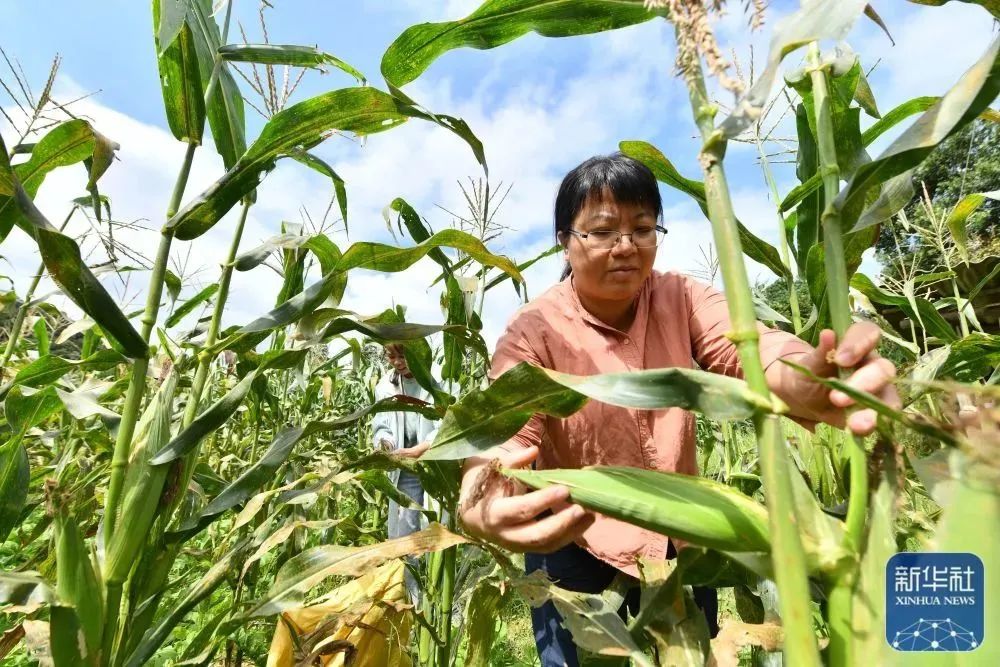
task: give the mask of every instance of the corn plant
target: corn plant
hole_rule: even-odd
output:
[[[460,458],[488,449],[513,435],[535,413],[566,417],[590,399],[645,409],[683,407],[713,418],[751,417],[756,433],[766,503],[743,508],[722,485],[672,474],[626,469],[600,469],[507,473],[532,486],[567,484],[575,501],[609,515],[722,552],[743,567],[777,582],[785,655],[791,664],[857,664],[876,655],[887,662],[898,660],[878,637],[877,624],[887,549],[893,489],[903,471],[887,466],[881,482],[868,481],[871,453],[862,439],[844,439],[850,490],[844,522],[826,516],[794,465],[782,436],[781,404],[770,395],[757,350],[756,315],[742,255],[747,254],[785,279],[791,271],[788,256],[754,236],[735,218],[723,166],[726,144],[751,128],[765,109],[783,59],[806,46],[806,73],[788,83],[800,100],[796,107],[801,184],[780,203],[780,215],[793,214],[798,270],[808,281],[816,308],[809,322],[795,328],[814,340],[828,326],[841,336],[852,320],[848,288],[863,251],[874,243],[876,226],[899,211],[914,194],[909,173],[938,144],[988,109],[1000,90],[997,41],[943,99],[913,99],[884,116],[863,134],[857,121],[862,110],[879,115],[856,55],[850,52],[822,53],[820,41],[843,38],[868,6],[863,2],[809,2],[775,27],[765,69],[749,89],[740,93],[732,113],[717,125],[719,106],[710,99],[702,70],[703,58],[725,87],[737,91],[711,35],[705,6],[699,2],[631,2],[545,3],[528,0],[488,1],[462,21],[413,26],[391,45],[382,62],[383,75],[396,87],[413,80],[436,58],[456,47],[495,48],[531,31],[549,37],[567,37],[620,28],[665,16],[676,25],[678,69],[688,88],[693,119],[700,132],[703,182],[681,176],[661,152],[645,142],[621,142],[622,151],[646,163],[660,180],[694,198],[711,222],[734,330],[729,334],[740,354],[745,381],[724,381],[699,371],[668,369],[583,378],[522,365],[508,372],[487,389],[468,396],[450,410],[426,459]],[[877,408],[885,423],[908,426],[973,457],[983,443],[978,431],[918,419],[853,392],[860,405]],[[976,551],[987,560],[996,554],[978,535],[955,533],[952,522],[971,507],[947,507],[938,529],[937,547]],[[631,628],[632,644],[614,630],[605,630],[608,645],[642,663],[642,623],[656,620],[657,610],[647,605]],[[863,148],[902,119],[922,111],[922,115],[878,157],[870,158]],[[830,638],[821,657],[811,609],[814,583],[825,598],[822,626]],[[961,484],[970,492],[996,473],[977,466]],[[698,650],[685,653],[685,664],[701,664],[707,656]],[[996,499],[979,498],[990,507],[977,506],[995,517]],[[973,386],[960,390],[988,396],[993,394]],[[990,408],[974,412],[988,423]],[[696,567],[682,558],[677,570]],[[845,388],[838,380],[824,380],[830,387]]]

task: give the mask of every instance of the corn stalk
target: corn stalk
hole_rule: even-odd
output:
[[[817,141],[824,192],[824,209],[821,217],[828,300],[831,322],[838,340],[842,339],[851,323],[848,289],[848,273],[845,259],[840,214],[834,202],[839,192],[839,175],[830,102],[827,74],[821,62],[818,44],[812,43],[809,48],[810,73],[815,103]],[[855,554],[862,543],[867,514],[868,496],[868,478],[867,461],[863,441],[857,435],[844,439],[848,452],[850,471],[850,493],[846,523],[846,547]],[[851,653],[850,649],[852,592],[857,574],[855,568],[846,568],[836,575],[829,597],[830,650],[831,664],[836,665],[848,665]]]
[[[697,62],[685,73],[693,115],[704,143],[701,153],[708,211],[711,221],[733,328],[729,336],[738,349],[744,375],[750,389],[766,401],[770,401],[770,393],[760,356],[757,323],[736,222],[722,161],[726,141],[713,124],[717,108],[709,100],[701,67]],[[780,594],[779,601],[786,638],[785,655],[792,665],[819,665],[820,661],[811,619],[807,562],[798,530],[790,476],[793,471],[783,443],[779,416],[757,409],[753,418],[757,435],[770,527],[775,575]]]

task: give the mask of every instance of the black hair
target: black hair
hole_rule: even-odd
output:
[[[591,197],[602,199],[608,192],[617,202],[650,207],[658,220],[662,215],[662,203],[656,179],[653,173],[646,165],[619,152],[609,155],[598,155],[588,159],[570,171],[564,178],[557,193],[554,210],[554,230],[558,242],[561,233],[565,233],[572,228],[573,221]],[[571,270],[567,262],[560,280],[570,275]]]

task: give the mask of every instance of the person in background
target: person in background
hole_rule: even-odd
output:
[[[416,412],[378,412],[373,418],[373,444],[375,448],[402,458],[416,459],[428,448],[436,431],[436,424]],[[430,394],[417,383],[409,369],[401,346],[389,344],[385,346],[386,357],[393,369],[382,377],[375,388],[375,401],[402,395],[432,402]],[[402,507],[390,498],[388,514],[388,538],[392,539],[406,536],[422,529],[427,523],[421,510]],[[399,491],[411,499],[416,506],[425,506],[424,493],[418,477],[409,471],[396,469],[389,472],[390,479]],[[418,598],[418,589],[411,573],[408,569],[406,575],[407,590],[415,603]],[[414,558],[410,564],[417,564]]]
[[[663,240],[662,204],[655,176],[646,166],[620,153],[588,159],[570,172],[561,183],[555,202],[555,232],[567,259],[564,279],[515,313],[496,346],[489,377],[493,380],[522,361],[566,373],[585,375],[698,365],[705,370],[739,378],[742,374],[737,348],[727,336],[732,330],[725,296],[712,287],[675,272],[653,271],[657,248]],[[669,559],[681,545],[653,532],[569,504],[567,487],[555,486],[530,492],[497,484],[484,490],[479,473],[494,457],[505,467],[576,468],[593,465],[619,465],[696,475],[695,416],[681,409],[634,410],[594,400],[566,419],[537,414],[508,442],[464,463],[459,514],[466,531],[514,551],[524,552],[527,571],[541,570],[561,588],[590,593],[602,592],[619,572],[637,578],[637,559]],[[759,325],[759,348],[770,389],[790,407],[790,416],[805,424],[821,421],[864,435],[875,429],[876,415],[872,410],[844,411],[854,402],[843,393],[830,390],[780,362],[791,359],[823,378],[848,370],[847,383],[898,407],[901,403],[891,383],[896,367],[875,353],[881,331],[872,323],[858,322],[838,342],[830,329],[822,332],[816,349],[793,335]],[[555,606],[549,602],[531,610],[535,639],[542,667],[577,666],[577,650]],[[713,625],[714,601],[696,599]],[[634,580],[629,607],[637,607],[638,579]]]

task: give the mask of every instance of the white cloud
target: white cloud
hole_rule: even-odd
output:
[[[431,110],[463,117],[485,144],[492,182],[515,184],[498,218],[511,229],[494,248],[524,261],[552,244],[551,211],[557,184],[567,170],[590,155],[615,151],[618,140],[669,136],[669,144],[661,146],[687,176],[698,177],[691,158],[697,149],[685,90],[672,75],[673,51],[669,25],[653,21],[635,28],[589,37],[575,62],[554,64],[544,55],[554,42],[532,36],[491,53],[491,69],[469,87],[429,73],[406,90]],[[404,197],[439,229],[450,223],[448,215],[434,208],[435,203],[456,211],[465,209],[456,181],[481,173],[468,148],[459,138],[432,124],[416,120],[358,143],[335,137],[317,149],[347,181],[351,240],[389,239],[380,211],[393,197]],[[925,8],[889,16],[899,46],[889,51],[869,27],[862,29],[858,48],[869,62],[880,55],[884,58],[872,82],[884,110],[905,94],[939,94],[985,49],[990,29],[980,8],[952,7],[947,11]],[[166,131],[88,100],[79,109],[93,118],[98,129],[122,144],[118,159],[102,181],[102,190],[111,196],[116,219],[146,218],[152,231],[118,234],[135,251],[152,258],[184,147]],[[300,205],[317,218],[329,201],[330,185],[322,176],[285,160],[260,186],[258,204],[251,210],[242,246],[243,250],[278,232],[282,220],[300,221]],[[440,322],[439,288],[427,288],[437,274],[435,265],[426,259],[400,275],[352,273],[344,305],[369,314],[398,303],[406,303],[411,321]],[[698,271],[703,247],[712,242],[711,227],[694,205],[682,195],[665,189],[666,222],[671,231],[657,258],[657,268]],[[776,214],[753,164],[754,152],[734,144],[728,163],[755,177],[734,179],[733,198],[738,217],[753,231],[773,244],[777,239]],[[225,324],[243,323],[272,308],[281,281],[275,274],[264,267],[235,277]],[[204,284],[214,281],[235,224],[235,210],[207,234],[191,243],[175,242],[174,256],[204,270],[198,277]],[[39,195],[39,205],[55,223],[65,215],[68,200],[83,193],[83,170],[75,166],[52,173]],[[484,335],[491,346],[519,302],[508,284],[492,290],[486,298]],[[0,250],[12,263],[21,291],[39,260],[31,242],[16,230]],[[420,21],[462,17],[478,4],[473,0],[445,0],[435,4],[403,0]],[[719,24],[724,43],[745,55],[753,41],[758,62],[765,51],[766,33],[746,40],[739,11]],[[221,173],[220,161],[208,146],[199,150],[185,199],[195,195]],[[557,254],[526,272],[531,296],[556,282],[563,261]],[[132,281],[122,297],[141,306],[145,274],[128,274]],[[970,37],[944,46],[941,30]],[[771,279],[767,270],[751,264],[750,278]],[[110,288],[120,292],[124,287],[107,278]],[[347,239],[339,232],[334,239],[344,247]],[[514,68],[522,78],[515,81],[508,73]],[[81,233],[85,227],[78,221],[71,230]],[[788,174],[778,174],[783,188]]]

